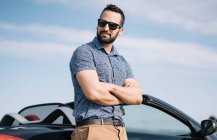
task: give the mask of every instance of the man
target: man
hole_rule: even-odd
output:
[[[76,121],[76,127],[72,135],[73,140],[90,140],[94,139],[99,140],[101,139],[106,140],[126,140],[127,138],[126,132],[122,118],[123,112],[122,104],[140,104],[142,101],[142,91],[137,82],[134,78],[130,67],[123,56],[119,55],[114,45],[113,44],[117,37],[123,33],[123,28],[125,17],[121,9],[114,5],[109,4],[102,12],[98,20],[97,33],[97,37],[94,38],[93,41],[79,47],[74,52],[70,64],[70,68],[72,76],[73,86],[74,84],[75,100],[74,114]]]

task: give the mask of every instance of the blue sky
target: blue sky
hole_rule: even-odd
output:
[[[88,1],[82,0],[77,1],[67,0],[0,0],[0,79],[1,105],[0,115],[10,112],[16,112],[24,106],[41,103],[52,102],[68,102],[73,100],[73,90],[69,68],[69,63],[72,53],[76,47],[92,40],[95,35],[97,20],[103,8],[110,3],[116,4],[125,11],[126,21],[124,28],[124,35],[120,36],[115,44],[122,55],[124,55],[131,65],[135,75],[143,89],[145,94],[149,94],[159,98],[175,106],[200,121],[207,118],[211,115],[217,116],[215,109],[217,106],[217,19],[217,0],[169,0],[165,1],[159,0],[144,0],[104,1],[92,0]]]

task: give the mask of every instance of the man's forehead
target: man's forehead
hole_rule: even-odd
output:
[[[100,18],[110,22],[113,22],[118,23],[116,22],[120,23],[121,19],[121,14],[119,13],[107,10],[105,11],[104,11],[100,17]]]

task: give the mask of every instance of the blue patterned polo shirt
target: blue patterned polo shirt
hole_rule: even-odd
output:
[[[98,73],[99,81],[103,82],[112,83],[123,87],[124,80],[128,78],[133,78],[132,70],[129,65],[126,61],[123,56],[119,55],[117,51],[113,45],[112,52],[108,55],[96,37],[90,42],[79,47],[75,50],[72,56],[70,63],[70,67],[73,85],[74,87],[74,103],[75,105],[73,113],[75,117],[76,121],[79,121],[90,118],[107,119],[115,118],[116,119],[121,119],[122,113],[122,109],[120,105],[110,106],[102,106],[95,103],[87,99],[84,94],[80,86],[79,85],[75,75],[80,71],[85,70],[94,70]]]

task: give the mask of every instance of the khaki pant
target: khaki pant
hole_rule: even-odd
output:
[[[126,132],[125,127],[120,126],[106,125],[87,125],[79,127],[78,127],[74,129],[73,134],[72,132],[71,140],[127,140],[127,136]]]

